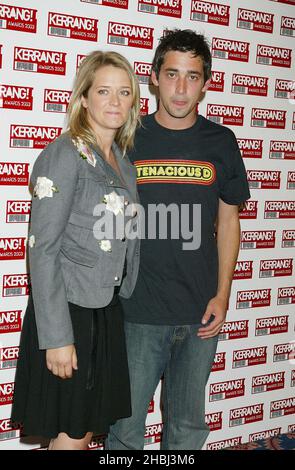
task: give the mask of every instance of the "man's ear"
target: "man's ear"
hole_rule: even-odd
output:
[[[153,85],[158,86],[159,86],[159,84],[158,80],[156,76],[156,74],[154,70],[153,71],[152,69],[151,78]]]
[[[209,87],[211,82],[211,78],[209,78],[205,83],[201,91],[204,93],[208,90]]]

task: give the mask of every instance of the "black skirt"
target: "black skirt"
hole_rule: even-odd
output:
[[[62,379],[54,375],[46,367],[46,350],[39,350],[33,302],[30,298],[23,324],[15,382],[14,400],[11,421],[23,424],[24,434],[54,438],[61,432],[67,433],[72,439],[82,439],[88,431],[97,435],[107,433],[110,425],[120,418],[131,416],[130,391],[129,376],[126,351],[122,309],[117,294],[107,307],[98,309],[89,309],[69,303],[78,361],[78,370],[73,372],[72,379]]]

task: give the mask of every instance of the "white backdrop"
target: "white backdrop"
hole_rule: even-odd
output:
[[[295,283],[294,279],[295,223],[295,167],[295,98],[294,64],[295,26],[295,0],[224,0],[218,1],[168,0],[52,0],[48,3],[31,0],[0,2],[0,111],[1,115],[0,210],[0,276],[1,280],[0,333],[0,449],[32,449],[45,445],[36,440],[20,439],[21,429],[11,427],[10,414],[21,324],[28,299],[29,279],[25,260],[30,209],[30,195],[27,188],[28,180],[33,164],[41,149],[61,132],[76,70],[84,55],[95,49],[116,50],[126,56],[134,66],[141,84],[141,114],[153,112],[157,106],[149,85],[149,73],[154,49],[165,29],[190,28],[205,34],[212,44],[213,64],[213,78],[211,87],[199,108],[204,116],[232,128],[237,136],[247,170],[251,191],[251,199],[241,217],[242,243],[230,300],[227,321],[221,334],[215,361],[207,389],[207,421],[212,431],[203,449],[217,449],[295,429],[295,361],[291,359],[294,337]],[[157,449],[161,438],[162,420],[159,405],[160,385],[151,403],[146,430],[146,449]],[[102,439],[98,436],[89,448],[102,448]]]

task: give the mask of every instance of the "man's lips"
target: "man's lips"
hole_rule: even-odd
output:
[[[185,106],[187,103],[187,101],[181,100],[172,100],[173,104],[175,104],[177,106]]]

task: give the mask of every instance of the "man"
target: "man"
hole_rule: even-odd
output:
[[[132,417],[118,421],[111,429],[107,445],[109,449],[142,449],[144,444],[145,421],[150,401],[163,374],[163,426],[162,449],[201,449],[208,435],[208,427],[205,422],[205,389],[216,350],[218,334],[225,320],[233,273],[238,255],[240,236],[238,208],[250,196],[244,166],[233,131],[206,119],[196,112],[197,104],[209,85],[211,70],[211,55],[206,39],[190,30],[174,30],[161,38],[152,66],[152,81],[159,93],[158,112],[146,117],[137,133],[134,150],[130,156],[137,169],[140,200],[146,214],[152,204],[177,205],[180,215],[188,206],[193,238],[199,231],[201,244],[195,242],[190,245],[185,234],[177,240],[170,232],[168,238],[142,239],[141,263],[137,285],[131,299],[122,301],[126,320],[125,326],[131,385]],[[196,225],[196,214],[200,214]]]

